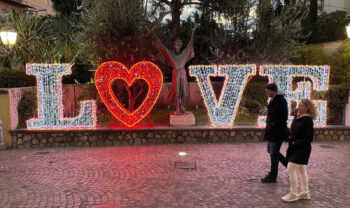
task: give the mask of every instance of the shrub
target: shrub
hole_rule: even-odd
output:
[[[248,109],[246,109],[246,110],[252,113],[260,113],[267,104],[267,96],[265,92],[265,88],[268,82],[267,79],[265,81],[263,77],[255,77],[250,81],[248,82],[243,94],[241,102],[241,106],[243,106]]]
[[[86,56],[85,58],[82,54],[81,56],[75,58],[72,63],[72,74],[68,76],[65,76],[62,78],[63,84],[70,84],[83,83],[81,84],[87,83],[92,79],[93,75],[93,74],[90,70],[94,69],[93,67],[93,63],[90,62]]]
[[[29,76],[23,71],[25,70],[16,70],[5,68],[1,68],[0,71],[0,88],[14,88],[18,87],[35,86],[35,77],[33,76]]]
[[[305,46],[303,47],[298,47],[294,50],[296,51],[295,56],[290,58],[290,60],[293,64],[304,65],[322,65],[327,63],[327,58],[323,51],[320,47],[312,46]]]
[[[328,119],[328,123],[335,124],[343,124],[344,108],[346,103],[348,103],[350,87],[350,84],[346,83],[342,84],[334,85],[329,85],[329,90],[325,92],[315,92],[313,97],[317,99],[321,99],[329,101],[328,102],[328,110],[327,115]]]
[[[328,100],[328,122],[334,124],[340,124],[343,122],[344,106],[348,101],[350,86],[350,42],[346,41],[341,45],[336,53],[330,56],[325,55],[320,47],[313,46],[309,46],[301,47],[296,49],[296,56],[291,59],[292,64],[325,65],[330,65],[331,69],[330,74],[330,86],[328,92],[316,92],[313,94],[313,98],[318,98]]]
[[[338,51],[329,58],[328,63],[331,67],[331,73],[330,82],[333,86],[334,85],[345,83],[349,83],[350,81],[350,42],[346,41],[339,47]]]
[[[26,128],[26,120],[30,119],[36,116],[37,112],[37,99],[36,92],[33,90],[25,92],[23,96],[19,102],[17,107],[18,115],[18,124],[17,128]]]
[[[346,35],[345,26],[349,24],[350,22],[350,18],[345,11],[337,11],[326,14],[323,14],[319,16],[318,20],[315,24],[311,25],[311,31],[312,33],[308,41],[310,43],[318,43],[332,41],[341,40],[346,39]]]

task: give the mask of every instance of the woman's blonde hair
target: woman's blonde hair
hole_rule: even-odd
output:
[[[306,113],[310,115],[314,121],[315,118],[316,120],[317,114],[316,108],[314,102],[309,99],[303,99],[299,102],[301,102],[305,105],[306,109]]]

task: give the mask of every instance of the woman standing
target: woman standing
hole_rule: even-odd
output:
[[[311,143],[313,139],[314,132],[313,127],[313,121],[316,117],[316,111],[314,103],[308,99],[303,99],[299,102],[297,110],[297,114],[292,123],[291,128],[290,136],[288,140],[289,146],[287,150],[287,154],[286,158],[288,161],[287,171],[288,171],[290,187],[290,192],[286,195],[282,197],[282,201],[289,202],[295,201],[299,199],[310,199],[310,196],[308,186],[308,176],[306,171],[306,167],[308,163],[311,151]],[[302,192],[298,193],[298,177],[300,182],[301,191]]]

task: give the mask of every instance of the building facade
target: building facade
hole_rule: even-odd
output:
[[[38,15],[55,15],[56,13],[54,9],[53,10],[53,5],[51,1],[52,0],[25,0],[29,6],[33,7],[34,8],[33,11],[34,12]]]
[[[17,0],[0,0],[0,15],[4,15],[8,14],[9,10],[12,9],[16,11],[22,11],[31,9],[30,6],[21,1]]]
[[[26,11],[31,12],[36,15],[55,15],[55,13],[51,0],[0,0],[0,15],[4,15],[8,14],[9,10],[12,9],[16,11]]]
[[[345,11],[349,13],[350,15],[350,0],[318,0],[318,4],[321,11],[328,13],[333,12],[339,10]]]

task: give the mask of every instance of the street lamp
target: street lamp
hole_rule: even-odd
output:
[[[5,50],[8,51],[3,54],[7,54],[9,53],[14,45],[15,45],[17,37],[17,33],[15,32],[5,31],[1,31],[0,33],[0,37],[3,44],[10,49],[10,50]],[[4,150],[6,149],[6,145],[4,142],[4,136],[3,134],[2,121],[0,117],[0,150]]]
[[[346,25],[346,29],[348,38],[350,38],[350,23],[347,27]]]
[[[15,44],[16,42],[17,37],[17,33],[16,32],[2,31],[1,33],[0,31],[0,36],[3,44],[11,49]]]

